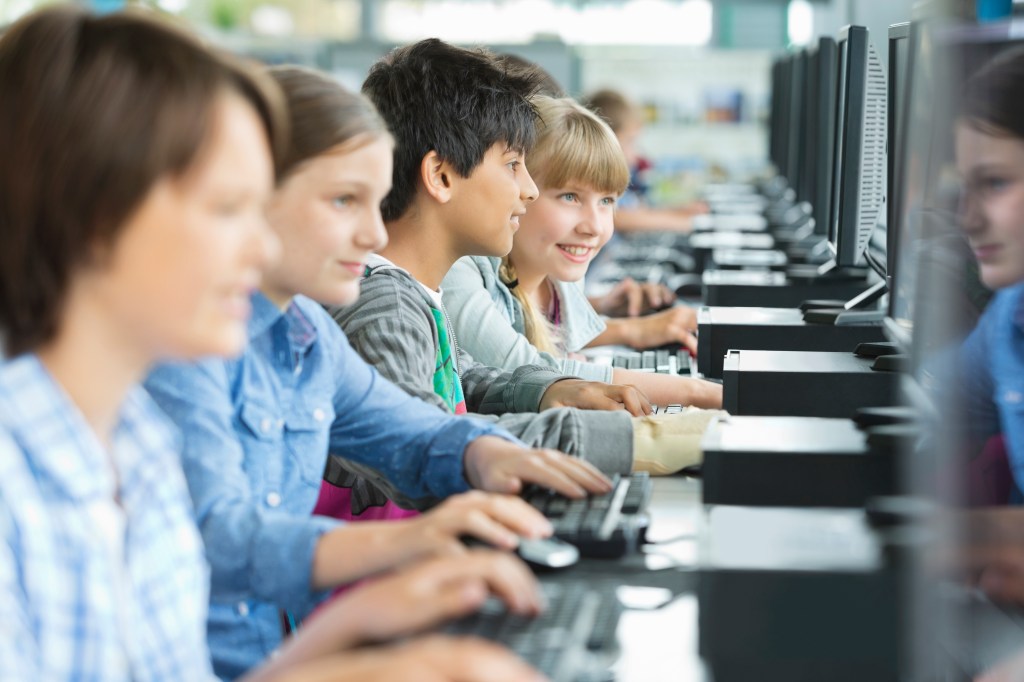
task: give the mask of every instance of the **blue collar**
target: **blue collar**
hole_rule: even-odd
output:
[[[256,339],[284,319],[286,326],[288,340],[293,349],[300,353],[306,353],[316,340],[317,333],[314,325],[303,311],[302,306],[307,299],[301,296],[294,297],[284,313],[261,292],[253,292],[251,299],[252,314],[248,324],[249,339]],[[318,305],[310,300],[309,305]]]

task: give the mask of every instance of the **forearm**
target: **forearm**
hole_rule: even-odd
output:
[[[675,375],[646,372],[616,368],[613,371],[613,383],[618,384],[633,385],[645,393],[651,402],[658,405],[679,404],[707,408],[720,409],[722,405],[721,387],[715,383]]]
[[[630,319],[626,318],[611,318],[605,320],[606,324],[606,329],[589,343],[586,348],[608,345],[622,345],[632,347],[636,347],[635,328]]]
[[[318,591],[344,585],[405,563],[417,553],[416,545],[400,540],[401,533],[409,526],[409,521],[390,521],[386,522],[365,522],[346,525],[321,536],[314,552],[311,574],[312,589]]]

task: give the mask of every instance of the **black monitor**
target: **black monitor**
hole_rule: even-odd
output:
[[[796,189],[797,200],[809,202],[813,200],[813,189],[817,174],[814,155],[815,140],[817,139],[816,102],[816,95],[818,88],[818,58],[816,48],[808,47],[802,54],[804,65],[803,93],[801,103],[803,122],[800,149],[800,167]]]
[[[803,165],[802,147],[806,144],[805,118],[807,55],[805,51],[790,56],[790,75],[788,92],[789,100],[787,125],[788,129],[787,134],[788,149],[786,155],[786,167],[784,173],[790,187],[797,190],[800,186],[804,170]]]
[[[782,83],[784,66],[782,58],[778,58],[773,63],[771,77],[771,104],[769,126],[769,159],[777,168],[781,168],[780,158],[783,134],[782,129],[782,98],[781,94],[783,87]]]
[[[900,93],[896,93],[897,109],[896,113],[897,139],[892,149],[894,181],[889,202],[889,214],[893,267],[888,309],[885,324],[888,336],[904,350],[910,350],[912,339],[916,285],[918,280],[915,241],[922,215],[921,210],[930,181],[929,170],[932,164],[933,139],[935,124],[932,109],[935,105],[937,84],[933,70],[933,61],[927,57],[931,35],[910,26],[906,38],[889,47],[903,52],[907,77],[903,86],[904,95],[900,104]]]
[[[906,99],[908,88],[910,49],[910,26],[909,21],[889,26],[888,63],[888,108],[887,161],[887,203],[886,222],[887,228],[886,276],[888,287],[891,292],[898,261],[900,184],[902,180],[903,160],[899,151],[905,133]]]
[[[792,56],[786,55],[779,60],[779,72],[778,87],[773,93],[773,99],[777,101],[777,111],[778,117],[776,127],[777,135],[775,157],[773,161],[779,174],[785,177],[788,171],[788,160],[790,132],[790,107],[791,103],[790,92],[792,69]]]
[[[809,194],[807,198],[812,207],[812,216],[815,222],[815,233],[823,236],[827,235],[830,216],[835,125],[835,106],[837,71],[837,48],[835,40],[830,37],[821,37],[812,55],[812,67],[809,72],[809,80],[813,80],[807,150],[810,156],[811,181],[808,187]]]
[[[828,234],[828,243],[834,264],[843,267],[861,266],[865,264],[864,253],[883,208],[885,188],[886,75],[878,55],[869,44],[867,27],[848,26],[841,30],[837,38],[837,82],[832,193]]]

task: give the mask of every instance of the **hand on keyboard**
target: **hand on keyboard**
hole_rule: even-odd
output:
[[[539,407],[540,411],[557,407],[572,407],[591,410],[614,410],[625,409],[635,417],[650,413],[650,402],[644,394],[634,387],[573,379],[564,379],[554,383],[545,391]]]
[[[366,582],[343,594],[320,610],[304,624],[302,632],[307,633],[327,651],[403,637],[451,619],[462,617],[477,610],[491,595],[496,596],[511,613],[534,618],[547,606],[538,584],[528,567],[513,554],[478,548],[463,551],[459,556],[441,557],[415,563],[383,577]]]
[[[519,498],[509,495],[473,491],[451,497],[427,513],[407,521],[408,531],[400,541],[413,558],[418,558],[461,553],[463,546],[459,538],[469,536],[500,549],[515,549],[520,537],[539,538],[550,536],[553,530],[547,520]]]
[[[368,680],[379,682],[407,682],[411,680],[418,682],[545,682],[546,678],[538,673],[520,657],[500,645],[474,637],[454,637],[431,635],[396,646],[379,649],[365,649],[358,652],[345,652],[340,663],[336,658],[325,658],[322,675],[303,679],[334,680],[338,682],[354,682]],[[348,661],[363,665],[362,672],[349,676],[342,676],[338,673],[352,667]]]
[[[473,441],[466,449],[464,457],[465,476],[470,485],[481,490],[513,494],[519,494],[525,485],[534,484],[553,489],[566,496],[575,498],[582,497],[588,493],[605,493],[611,489],[611,482],[592,465],[583,460],[550,449],[530,449],[494,436],[484,436]]]
[[[641,314],[657,310],[674,303],[676,298],[674,292],[663,284],[650,282],[640,283],[629,277],[618,282],[609,292],[600,297],[594,297],[589,299],[596,311],[603,315],[614,317],[635,317]]]
[[[608,654],[617,650],[616,629],[623,610],[615,595],[614,587],[606,585],[596,588],[585,582],[544,582],[543,587],[549,606],[545,613],[532,620],[511,614],[499,603],[490,600],[476,613],[447,626],[445,631],[454,634],[473,634],[506,645],[523,659],[533,664],[554,682],[574,682],[581,679],[590,679],[599,659],[607,663]]]
[[[618,557],[637,549],[642,542],[647,524],[646,509],[651,493],[651,482],[647,473],[614,477],[614,488],[607,493],[573,500],[540,487],[530,487],[523,494],[524,499],[551,520],[556,536],[576,546],[582,556],[610,558]]]
[[[697,339],[694,333],[697,328],[697,317],[695,309],[684,305],[677,305],[657,313],[637,318],[611,320],[608,324],[616,324],[622,327],[622,333],[629,346],[640,349],[653,348],[670,344],[680,344],[693,353],[697,352]]]

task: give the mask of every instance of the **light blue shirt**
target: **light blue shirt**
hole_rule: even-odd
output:
[[[969,433],[977,440],[1002,432],[1017,488],[1024,489],[1024,283],[998,291],[975,328],[962,347],[960,363],[965,400],[965,418]]]
[[[213,680],[206,640],[208,573],[179,460],[178,440],[171,426],[142,389],[133,389],[121,407],[109,449],[102,445],[80,412],[33,354],[0,363],[0,681],[15,682],[70,680],[143,682],[147,681]]]
[[[443,298],[459,342],[470,355],[482,364],[512,370],[524,365],[542,365],[571,376],[577,376],[586,380],[609,382],[612,378],[612,367],[553,355],[539,350],[525,337],[525,323],[521,305],[497,274],[501,259],[474,256],[459,259],[448,272],[442,283]],[[565,352],[576,352],[585,347],[606,329],[606,325],[590,304],[578,283],[554,281],[554,293],[559,302],[561,319],[558,342]]]
[[[502,430],[475,419],[454,416],[409,396],[386,380],[356,354],[337,325],[319,304],[298,296],[284,314],[260,293],[255,293],[249,329],[249,346],[238,359],[163,366],[152,373],[145,386],[184,433],[183,465],[212,568],[209,642],[216,672],[226,678],[237,677],[266,657],[281,642],[281,608],[302,618],[326,596],[311,590],[311,566],[319,536],[339,525],[337,520],[312,516],[329,451],[378,470],[401,492],[413,498],[441,498],[469,489],[463,475],[463,451],[470,442],[481,435],[506,435]]]

